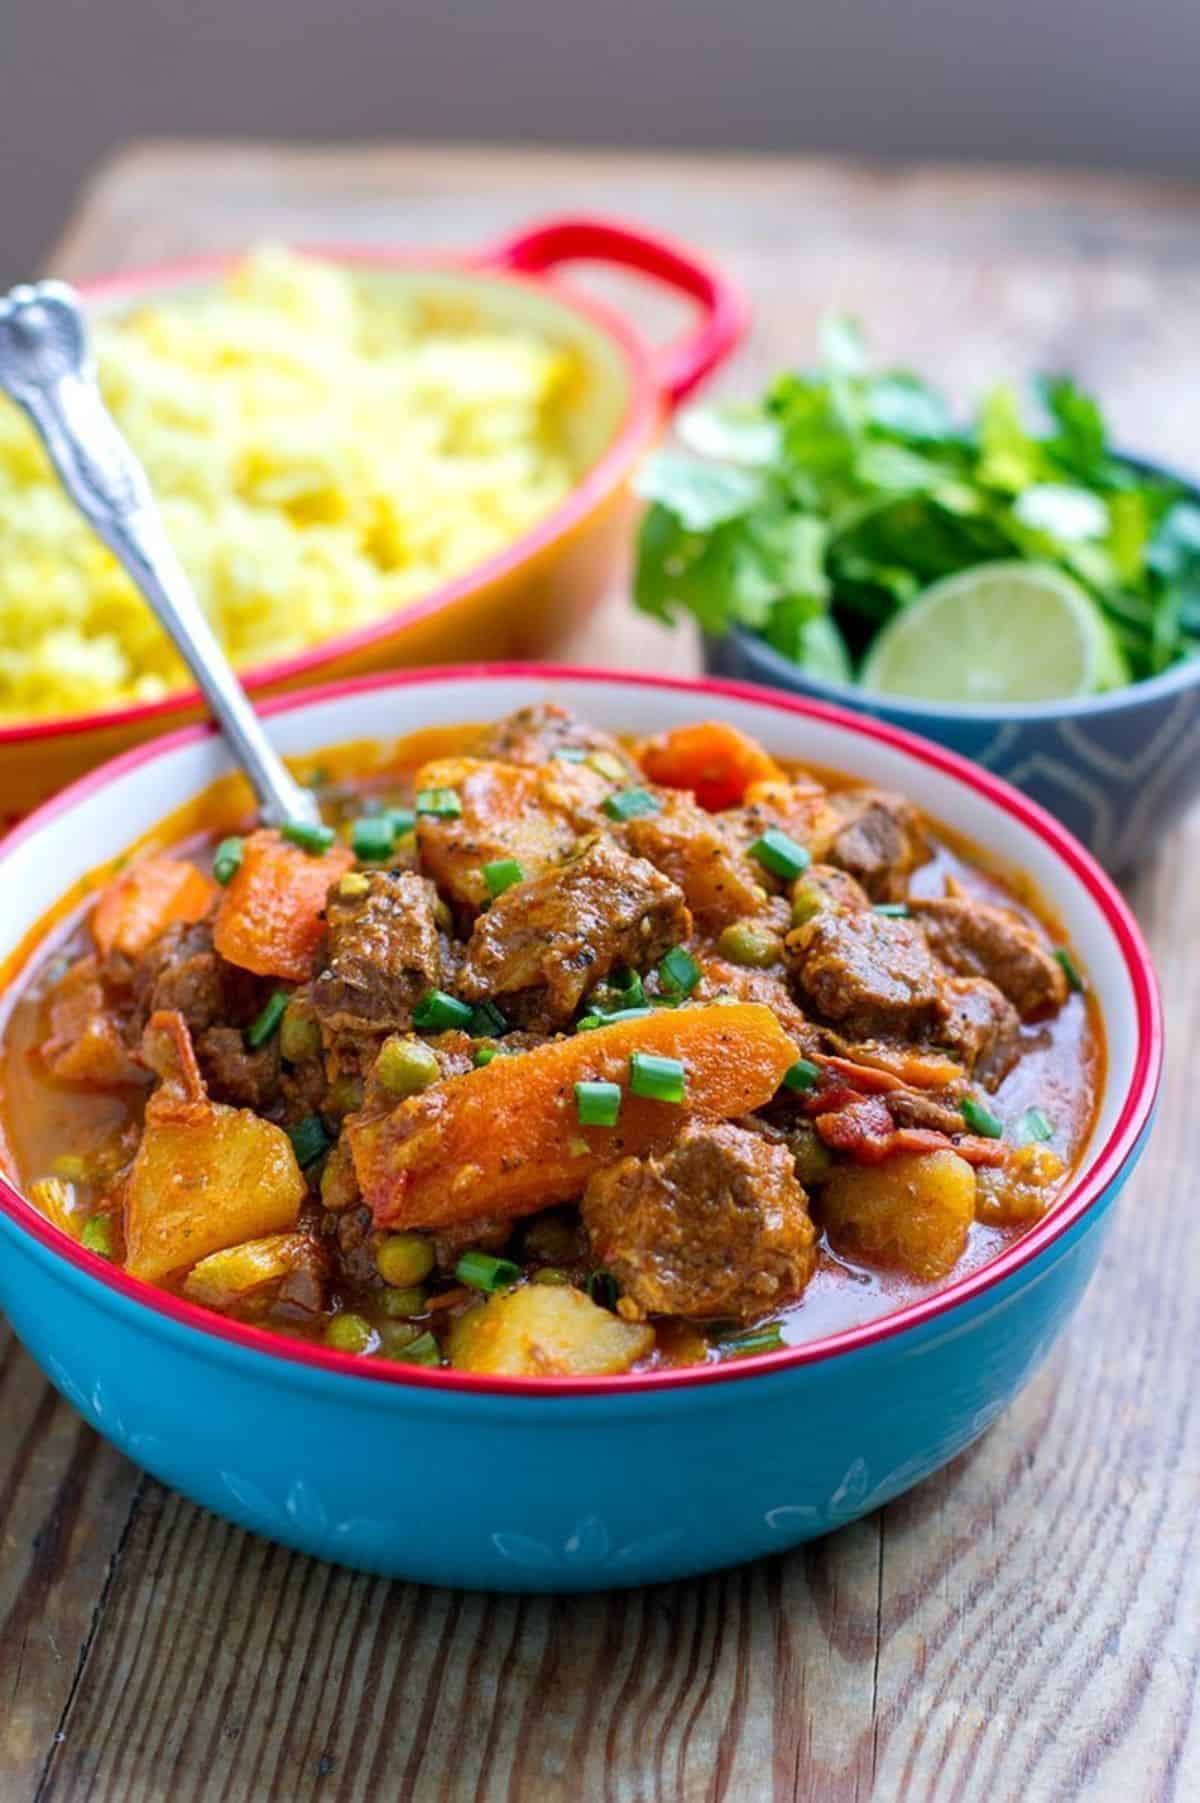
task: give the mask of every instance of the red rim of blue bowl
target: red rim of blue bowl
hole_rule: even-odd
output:
[[[701,699],[733,699],[778,712],[816,719],[894,748],[966,785],[1045,841],[1103,914],[1125,966],[1134,998],[1137,1043],[1129,1088],[1112,1129],[1044,1220],[991,1261],[937,1292],[863,1324],[796,1346],[721,1363],[596,1377],[518,1378],[419,1368],[382,1360],[369,1360],[232,1321],[124,1273],[52,1225],[0,1173],[0,1211],[38,1243],[121,1296],[185,1329],[307,1369],[394,1386],[547,1400],[562,1396],[639,1394],[712,1383],[737,1382],[872,1347],[951,1311],[1021,1271],[1079,1221],[1116,1181],[1134,1154],[1152,1116],[1162,1068],[1163,1030],[1160,1000],[1149,953],[1131,911],[1109,878],[1076,840],[1042,808],[981,767],[889,724],[811,699],[773,692],[742,682],[647,675],[600,668],[510,663],[488,663],[383,673],[315,687],[260,704],[265,717],[352,694],[450,681],[525,680],[551,687],[580,681],[690,693]],[[29,816],[0,845],[0,871],[13,850],[60,813],[70,810],[138,765],[216,732],[199,723],[134,748],[74,783]]]

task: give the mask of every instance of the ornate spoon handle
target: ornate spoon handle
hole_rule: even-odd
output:
[[[0,384],[29,415],[68,494],[97,533],[118,558],[178,648],[255,792],[263,819],[273,826],[292,819],[314,824],[320,819],[314,797],[294,780],[269,743],[247,697],[217,641],[169,541],[145,473],[108,412],[99,392],[78,297],[67,285],[49,280],[34,286],[19,286],[0,300]]]

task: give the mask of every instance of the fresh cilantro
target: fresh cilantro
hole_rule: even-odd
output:
[[[1098,404],[1064,375],[1041,376],[1034,387],[1045,417],[1041,429],[1031,425],[1016,391],[1000,384],[984,395],[969,426],[955,422],[944,396],[910,371],[870,371],[861,332],[853,320],[834,318],[822,329],[822,367],[779,375],[757,406],[692,407],[680,419],[681,450],[665,451],[645,465],[637,486],[649,504],[641,528],[635,586],[638,607],[668,622],[685,613],[716,635],[737,624],[758,632],[778,651],[817,675],[849,681],[877,630],[933,581],[982,561],[1018,557],[1055,563],[1084,585],[1104,610],[1136,679],[1200,652],[1200,508],[1181,484],[1114,454]]]

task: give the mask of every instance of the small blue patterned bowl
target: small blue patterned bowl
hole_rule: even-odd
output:
[[[1110,872],[1121,873],[1136,865],[1200,794],[1200,659],[1175,667],[1156,678],[1093,698],[1011,707],[940,704],[877,695],[856,686],[814,678],[743,628],[705,640],[705,668],[710,672],[833,703],[859,715],[868,715],[935,741],[987,768],[1024,792],[1058,818]]]
[[[1200,659],[1168,670],[1160,677],[1097,697],[1012,707],[909,701],[810,676],[747,630],[735,629],[726,635],[705,639],[705,667],[709,672],[828,701],[931,739],[989,769],[1023,791],[1063,822],[1108,870],[1118,874],[1136,865],[1200,794]],[[1200,505],[1200,488],[1179,472],[1142,458],[1127,455],[1122,460],[1139,472],[1179,482]]]
[[[84,1418],[162,1481],[248,1528],[325,1559],[430,1583],[506,1590],[578,1590],[663,1581],[781,1550],[857,1518],[932,1472],[979,1436],[1030,1377],[1068,1320],[1101,1254],[1114,1201],[1146,1144],[1161,1064],[1161,1022],[1152,969],[1129,910],[1096,865],[1043,813],[985,772],[873,721],[751,687],[595,672],[497,666],[366,678],[264,706],[277,748],[308,759],[325,746],[498,715],[551,694],[602,726],[644,733],[720,715],[779,753],[906,791],[935,817],[1029,874],[1078,952],[1106,1023],[1109,1048],[1096,1126],[1078,1174],[1049,1215],[996,1259],[892,1314],[838,1334],[718,1366],[572,1379],[507,1378],[362,1360],[223,1318],[128,1275],[54,1227],[0,1174],[0,1302],[27,1349]],[[26,951],[26,936],[74,879],[121,850],[230,769],[220,741],[198,726],[142,747],[86,777],[30,817],[0,847],[0,958],[11,973]]]

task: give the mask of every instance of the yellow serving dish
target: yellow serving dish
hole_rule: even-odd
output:
[[[573,451],[582,475],[562,502],[498,554],[375,622],[284,659],[242,670],[242,680],[256,694],[276,693],[327,679],[431,662],[545,655],[595,606],[617,569],[630,521],[630,476],[671,409],[727,355],[746,329],[747,309],[738,289],[689,251],[617,221],[574,217],[547,221],[466,257],[359,246],[310,246],[317,254],[423,302],[452,303],[486,326],[520,326],[570,351],[579,373],[579,400],[572,417]],[[18,816],[73,779],[123,750],[199,717],[202,708],[194,689],[156,701],[0,727],[0,791],[4,816]],[[579,260],[622,265],[680,292],[697,304],[696,320],[680,338],[655,350],[623,315],[552,278],[557,266]],[[232,256],[159,266],[81,284],[82,295],[96,317],[186,294],[215,281],[239,258]]]

